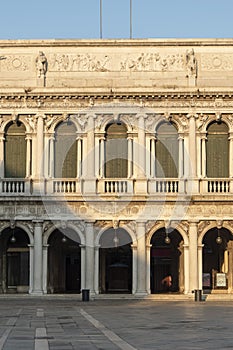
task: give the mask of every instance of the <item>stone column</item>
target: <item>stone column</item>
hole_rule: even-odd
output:
[[[151,153],[150,162],[150,173],[151,177],[155,178],[156,176],[156,138],[155,136],[151,138],[151,150],[150,155]]]
[[[138,129],[138,170],[138,175],[140,178],[144,178],[145,176],[145,153],[145,133],[144,120],[144,116],[142,115],[139,116]]]
[[[136,293],[142,295],[143,295],[147,294],[146,289],[146,271],[147,273],[146,266],[146,252],[145,231],[145,223],[143,222],[137,222],[137,260],[138,266],[137,281],[138,279],[137,285],[137,289]]]
[[[189,276],[190,276],[189,269],[190,269],[189,264],[189,246],[187,245],[182,246],[184,247],[184,294],[188,294],[190,290],[189,285],[190,285]]]
[[[196,164],[196,140],[196,115],[192,115],[192,114],[188,116],[189,118],[189,150],[190,162],[189,175],[191,178],[195,178],[197,174],[196,168],[197,169]]]
[[[94,231],[93,222],[87,222],[86,225],[86,287],[84,288],[90,289],[90,292],[93,293],[94,291]]]
[[[82,139],[79,135],[76,140],[77,140],[77,178],[80,178],[82,175]]]
[[[131,245],[132,251],[132,282],[132,294],[135,294],[137,290],[137,245],[133,244]]]
[[[230,132],[229,139],[229,144],[230,142],[229,147],[229,175],[232,179],[233,177],[233,132]]]
[[[197,116],[192,114],[188,116],[189,120],[189,158],[190,156],[189,163],[189,175],[188,188],[188,192],[190,195],[194,193],[199,193],[199,183],[197,179],[197,153],[196,132],[196,120]]]
[[[202,291],[202,286],[203,282],[202,279],[203,269],[202,258],[203,258],[202,256],[204,244],[200,244],[202,245],[198,245],[198,289],[201,289]]]
[[[206,135],[202,135],[201,138],[201,174],[204,179],[206,176],[206,143],[207,139]]]
[[[199,132],[196,136],[196,145],[197,149],[196,162],[197,163],[196,165],[197,169],[196,167],[197,178],[199,179],[201,176],[201,167],[202,163],[201,158],[201,138]]]
[[[151,249],[152,245],[151,244],[146,246],[146,265],[147,263],[146,270],[146,290],[148,294],[151,294],[151,281],[150,277],[151,271]]]
[[[180,134],[178,138],[179,148],[179,162],[178,177],[181,178],[184,176],[184,140],[182,136]]]
[[[42,289],[42,279],[43,281],[42,274],[42,261],[43,263],[42,254],[42,245],[43,225],[43,221],[34,221],[34,259],[33,266],[34,270],[33,275],[33,289],[32,294],[41,295],[43,294]]]
[[[91,178],[93,178],[95,175],[95,170],[94,172],[95,164],[95,148],[94,150],[95,144],[95,139],[94,122],[94,118],[93,116],[89,116],[88,121],[87,143],[88,152],[88,173],[87,175]]]
[[[189,268],[190,280],[190,292],[193,290],[198,289],[198,257],[197,240],[198,236],[197,235],[197,221],[194,221],[189,223],[189,264],[190,270]]]
[[[94,283],[94,290],[95,294],[99,294],[99,251],[100,245],[96,246],[95,247],[95,266]]]
[[[37,178],[39,179],[43,177],[44,173],[44,168],[43,161],[44,153],[43,155],[44,149],[43,131],[44,129],[44,117],[40,115],[37,118],[37,160],[36,158],[37,166]]]
[[[84,175],[84,181],[83,186],[84,194],[88,194],[92,195],[96,193],[96,188],[95,167],[95,139],[94,116],[90,115],[88,118],[88,122],[86,146],[84,157],[84,163],[83,161],[84,167],[83,171]]]
[[[47,244],[45,245],[43,245],[43,274],[42,272],[43,278],[43,293],[46,294],[47,294],[47,279],[48,263],[48,249],[49,245]]]
[[[5,171],[4,162],[4,142],[5,140],[3,132],[1,135],[0,133],[0,178],[4,178],[4,169]]]
[[[28,246],[29,248],[29,293],[30,295],[33,291],[34,279],[34,245],[29,244]]]
[[[133,175],[133,140],[132,136],[128,136],[127,140],[128,148],[128,178],[131,178]]]
[[[54,147],[55,139],[54,135],[52,135],[49,140],[49,177],[52,178],[54,177],[54,155],[55,157],[54,151]]]
[[[145,130],[144,115],[140,115],[138,118],[138,142],[136,150],[137,152],[137,178],[134,186],[135,194],[141,194],[145,195],[147,192],[147,180],[145,175],[146,167],[145,161],[146,159],[146,155],[145,151],[146,147],[145,142]]]
[[[27,135],[26,138],[26,176],[27,178],[30,177],[31,173],[31,137]]]
[[[104,178],[105,174],[104,173],[105,165],[104,167],[105,163],[105,138],[104,136],[100,138],[100,158],[99,169],[100,177],[103,178]]]
[[[49,141],[50,143],[49,139],[49,135],[47,134],[45,134],[44,139],[44,177],[47,178],[49,177]]]
[[[86,273],[86,246],[82,244],[80,244],[81,254],[81,290],[84,289],[85,289]]]
[[[189,171],[189,167],[190,159],[188,149],[189,146],[188,145],[189,141],[188,143],[188,136],[186,133],[184,136],[184,143],[183,141],[184,145],[184,178],[187,178],[188,176]]]

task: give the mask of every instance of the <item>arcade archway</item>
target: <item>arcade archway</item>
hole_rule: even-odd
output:
[[[76,232],[68,228],[64,230],[55,229],[49,238],[48,242],[49,246],[48,257],[48,293],[80,293],[81,287],[81,257],[80,238]]]
[[[28,292],[29,288],[29,246],[30,242],[27,233],[19,227],[14,227],[12,228],[8,227],[1,233],[0,240],[0,273],[1,293],[24,293]]]
[[[129,234],[122,228],[118,228],[116,229],[110,228],[103,233],[100,239],[100,256],[99,273],[100,293],[132,293],[132,247],[131,249],[132,240]]]
[[[216,228],[218,227],[210,229],[204,236],[203,241],[203,289],[207,291],[221,290],[225,290],[227,289],[232,290],[233,280],[232,276],[233,272],[233,237],[231,233],[225,228]]]
[[[183,258],[182,237],[177,230],[170,230],[170,233],[166,232],[165,228],[161,228],[156,232],[153,235],[151,239],[151,293],[159,293],[178,292],[184,289],[183,268]]]

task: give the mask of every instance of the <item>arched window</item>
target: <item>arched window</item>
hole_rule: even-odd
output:
[[[165,177],[176,178],[178,177],[178,158],[179,154],[178,139],[178,134],[177,130],[173,124],[168,122],[163,122],[165,123],[160,124],[156,131],[157,135],[156,150],[156,176],[161,178]]]
[[[76,130],[75,126],[72,122],[68,121],[69,122],[63,122],[56,127],[55,132],[55,178],[75,178],[77,175],[77,159]]]
[[[5,178],[24,178],[26,175],[26,147],[25,132],[26,130],[24,124],[18,121],[17,123],[12,123],[7,126],[5,133],[5,142],[4,155],[5,163],[4,161],[5,167]]]
[[[207,177],[213,178],[228,177],[229,175],[229,149],[228,132],[228,128],[226,124],[222,122],[220,123],[214,122],[209,125],[207,132]]]
[[[108,126],[106,130],[106,153],[105,174],[106,178],[126,178],[128,174],[127,173],[128,156],[127,143],[127,130],[125,125],[121,123],[113,123]]]

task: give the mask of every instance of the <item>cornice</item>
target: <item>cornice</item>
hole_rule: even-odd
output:
[[[233,46],[233,38],[173,38],[157,39],[151,38],[145,39],[81,39],[48,39],[26,40],[0,40],[0,48],[19,47],[86,47],[128,47],[126,46],[135,47],[143,47],[147,46],[162,47],[167,46],[165,47],[190,46],[194,47],[203,46],[213,46],[217,47],[226,46]]]
[[[164,99],[210,99],[232,99],[233,95],[233,89],[223,90],[203,90],[199,89],[195,90],[168,90],[146,91],[139,92],[133,91],[99,91],[93,92],[73,91],[72,92],[70,88],[69,91],[62,90],[52,91],[43,91],[35,90],[37,91],[24,90],[20,89],[19,91],[15,90],[10,90],[0,89],[0,102],[4,99],[9,101],[12,100],[50,100],[89,100],[91,99],[96,100],[101,99],[105,100],[120,99],[137,99],[142,99],[146,100],[155,99],[159,100]]]

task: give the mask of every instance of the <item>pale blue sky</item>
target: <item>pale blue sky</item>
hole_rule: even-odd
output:
[[[47,39],[70,38],[99,38],[100,33],[99,18],[99,6],[100,0],[68,0],[64,1],[58,0],[13,0],[9,1],[2,0],[0,8],[0,39]],[[233,37],[233,0],[132,0],[133,6],[133,38],[228,38]],[[130,34],[129,7],[130,0],[102,0],[103,6],[103,38],[128,38]]]

